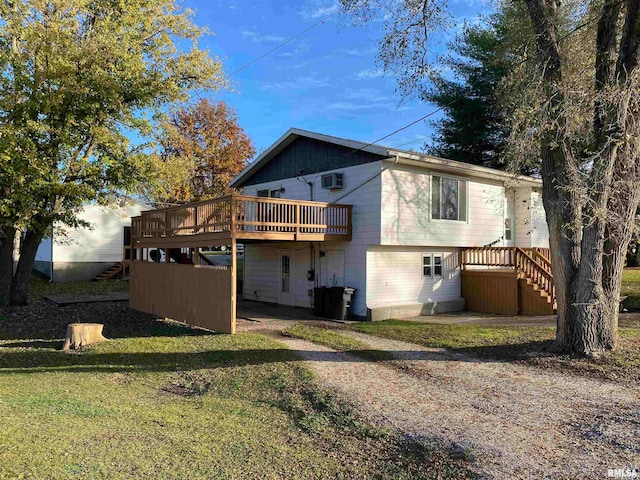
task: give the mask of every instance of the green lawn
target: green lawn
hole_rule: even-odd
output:
[[[109,303],[59,307],[36,301],[29,306],[0,311],[0,478],[180,479],[187,478],[298,479],[317,478],[473,478],[466,467],[435,448],[403,439],[390,431],[368,424],[332,392],[318,386],[310,372],[301,366],[294,354],[277,341],[256,334],[216,335],[129,311],[124,304]],[[83,321],[99,321],[105,324],[105,334],[110,340],[73,353],[59,351],[66,324],[80,316]],[[48,284],[49,288],[59,291],[59,286]],[[47,285],[37,287],[47,294]]]
[[[442,347],[487,360],[524,362],[542,367],[561,369],[575,374],[592,376],[634,384],[640,382],[640,320],[620,321],[620,345],[616,351],[606,353],[595,359],[575,358],[565,355],[555,355],[552,350],[556,327],[521,327],[458,325],[447,325],[413,322],[401,320],[388,320],[380,322],[364,322],[347,325],[345,328],[368,334],[419,344],[430,347]]]
[[[376,361],[393,359],[388,352],[376,350],[366,343],[341,334],[337,331],[331,330],[324,328],[297,324],[285,330],[286,335],[307,340],[322,345],[326,346],[337,351],[353,353],[364,358]]]
[[[625,306],[640,308],[640,269],[629,270],[631,269],[626,269],[623,271],[621,295],[630,297],[625,301]]]

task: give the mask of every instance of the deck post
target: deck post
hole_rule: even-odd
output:
[[[237,283],[236,279],[237,277],[236,273],[237,267],[237,250],[236,239],[235,234],[232,234],[231,241],[231,276],[230,274],[231,282],[231,320],[231,334],[236,334],[236,323]],[[233,206],[233,199],[232,204]]]
[[[300,204],[296,204],[295,209],[295,240],[299,240],[298,239],[300,232]]]

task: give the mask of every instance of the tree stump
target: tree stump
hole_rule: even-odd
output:
[[[92,323],[76,323],[68,325],[65,341],[62,350],[77,349],[84,346],[107,340],[102,334],[104,324]]]

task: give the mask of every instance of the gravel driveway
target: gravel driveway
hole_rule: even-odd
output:
[[[519,364],[483,361],[437,349],[352,332],[340,331],[378,349],[392,352],[395,361],[380,363],[369,362],[307,341],[279,336],[279,340],[298,352],[325,385],[339,391],[355,404],[369,417],[398,429],[409,436],[429,442],[435,441],[472,460],[479,472],[490,478],[607,478],[607,470],[613,468],[640,467],[640,398],[637,386],[627,386],[556,372],[550,372]],[[292,322],[240,322],[239,329],[277,335]]]

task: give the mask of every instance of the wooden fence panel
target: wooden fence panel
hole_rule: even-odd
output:
[[[518,315],[518,288],[517,275],[515,271],[490,271],[465,270],[461,271],[462,294],[466,302],[466,310],[487,313],[514,315]]]
[[[224,333],[235,333],[235,302],[232,302],[232,269],[211,268],[171,263],[131,262],[130,285],[130,304],[131,308],[177,321],[190,325]]]

